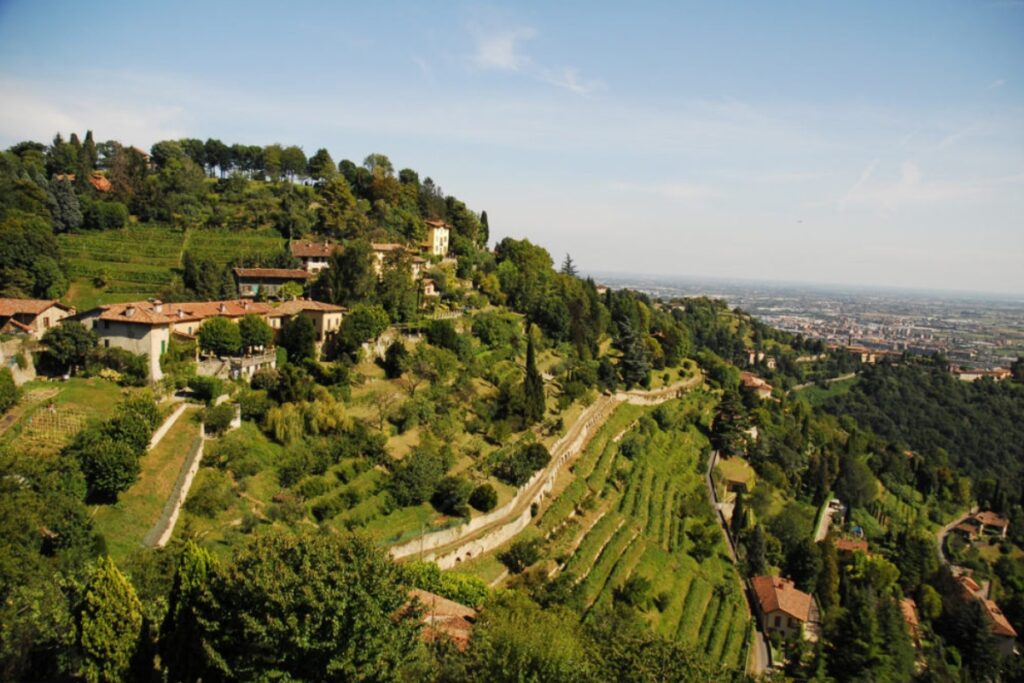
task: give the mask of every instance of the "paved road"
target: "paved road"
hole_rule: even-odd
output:
[[[964,521],[969,517],[977,513],[978,509],[975,505],[968,511],[940,529],[936,535],[938,559],[942,565],[946,565],[950,564],[944,553],[944,546],[946,537],[951,530],[957,525]]]

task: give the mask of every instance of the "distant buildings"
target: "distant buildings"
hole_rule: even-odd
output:
[[[26,335],[33,338],[41,337],[47,329],[54,326],[62,320],[75,314],[75,309],[64,305],[55,299],[26,299],[0,298],[0,333],[7,334]]]
[[[328,266],[328,260],[331,254],[340,246],[328,240],[317,241],[305,240],[295,240],[290,243],[291,254],[302,262],[303,269],[312,274],[316,274]]]
[[[754,392],[762,400],[769,398],[772,392],[772,386],[764,380],[749,372],[743,371],[741,374],[741,385],[745,388]]]
[[[449,249],[449,237],[450,233],[447,224],[439,220],[427,220],[427,237],[424,246],[425,252],[433,256],[447,256]]]
[[[966,600],[976,600],[981,605],[1001,655],[1008,656],[1016,653],[1016,643],[1017,633],[999,607],[993,600],[989,599],[987,587],[982,587],[969,576],[965,574],[957,577],[957,582],[962,598]]]
[[[973,382],[986,377],[992,378],[995,381],[1000,381],[1011,377],[1013,372],[1008,368],[982,369],[967,369],[956,366],[951,366],[951,371],[960,381]]]
[[[346,309],[340,306],[306,299],[297,299],[284,302],[273,308],[266,316],[269,324],[279,339],[284,320],[299,315],[312,321],[316,330],[316,341],[319,345],[339,330]]]

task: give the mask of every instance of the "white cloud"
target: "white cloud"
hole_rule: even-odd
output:
[[[1000,88],[1005,85],[1006,82],[1005,79],[996,79],[985,88],[985,90],[992,90]]]
[[[899,178],[893,182],[871,182],[875,169],[876,161],[866,168],[858,181],[839,202],[840,212],[851,206],[884,211],[889,211],[905,207],[926,208],[975,200],[987,194],[992,181],[962,181],[956,182],[929,180],[924,177],[918,164],[912,161],[905,161],[901,164]]]
[[[495,70],[522,74],[539,81],[562,88],[579,95],[587,95],[604,86],[600,81],[583,79],[578,68],[571,66],[551,67],[537,62],[522,51],[521,44],[534,38],[538,33],[531,27],[504,28],[493,30],[487,30],[472,25],[469,30],[474,39],[475,51],[470,60],[473,66],[482,70]]]

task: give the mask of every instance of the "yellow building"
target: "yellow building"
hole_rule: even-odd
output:
[[[431,255],[444,257],[448,255],[450,232],[447,224],[439,220],[427,220],[426,223],[428,227],[427,234],[427,238],[424,244],[426,252]]]

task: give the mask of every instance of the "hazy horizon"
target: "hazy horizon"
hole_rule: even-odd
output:
[[[490,218],[492,239],[526,237],[547,247],[557,261],[568,251],[585,270],[663,273],[1023,295],[1024,283],[1024,2],[1017,0],[968,3],[775,3],[759,9],[679,3],[552,5],[547,3],[422,5],[409,2],[346,6],[324,3],[37,3],[15,0],[0,5],[0,146],[91,129],[98,140],[115,139],[147,148],[160,138],[197,137],[252,144],[299,144],[309,154],[325,146],[336,160],[386,153],[397,168],[412,167]]]

